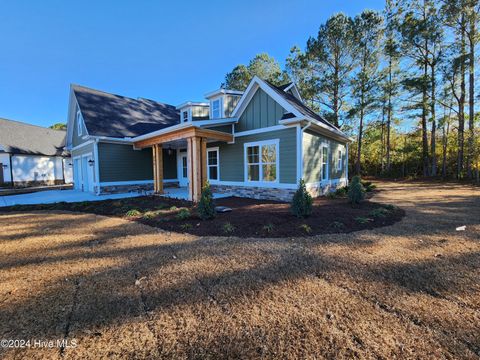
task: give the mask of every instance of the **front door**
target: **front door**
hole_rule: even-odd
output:
[[[3,163],[0,163],[0,185],[1,187],[4,183],[4,177],[3,170],[4,172],[3,167]]]
[[[184,187],[188,186],[188,181],[189,183],[188,176],[188,164],[187,153],[185,153],[179,152],[178,161],[178,172],[179,186]]]

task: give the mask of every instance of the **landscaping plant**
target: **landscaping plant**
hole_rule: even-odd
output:
[[[191,217],[189,216],[191,215],[189,210],[185,208],[183,208],[177,213],[176,218],[179,220],[185,220]]]
[[[365,197],[365,190],[361,182],[361,178],[358,176],[354,176],[352,179],[351,183],[348,190],[348,196],[349,200],[352,205],[357,205],[361,203],[361,201],[363,201]]]
[[[313,200],[310,194],[307,192],[304,180],[301,178],[298,188],[293,197],[291,204],[291,210],[293,214],[299,218],[304,218],[310,216],[312,212],[312,206]]]
[[[211,219],[215,217],[215,206],[212,193],[210,187],[210,185],[207,181],[202,189],[201,199],[198,204],[197,209],[199,216],[202,220],[206,220]]]

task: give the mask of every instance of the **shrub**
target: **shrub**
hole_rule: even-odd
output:
[[[381,206],[389,211],[394,211],[396,208],[396,206],[391,204],[385,204]]]
[[[373,221],[373,219],[364,217],[356,217],[355,220],[356,221],[361,224],[365,224],[371,221]]]
[[[312,228],[307,224],[303,224],[299,226],[300,229],[304,231],[304,232],[308,234],[312,232]]]
[[[140,216],[142,215],[140,211],[136,209],[131,209],[126,212],[126,216],[131,217],[135,217]]]
[[[181,229],[185,231],[188,230],[192,229],[192,225],[188,223],[184,223],[186,224],[182,224],[180,227]]]
[[[349,200],[352,205],[359,204],[360,204],[360,202],[364,200],[365,196],[365,190],[361,182],[361,180],[359,176],[354,176],[352,179],[350,186],[349,185],[348,196]]]
[[[200,218],[203,220],[211,219],[215,217],[215,206],[212,193],[208,181],[202,189],[201,198],[197,206],[197,210]]]
[[[267,233],[269,233],[273,232],[274,228],[274,225],[271,223],[267,223],[269,224],[264,225],[262,229]]]
[[[331,223],[331,227],[335,229],[342,229],[346,226],[341,222],[337,221],[335,221]]]
[[[222,229],[224,233],[229,234],[233,233],[235,230],[235,226],[229,222],[226,222],[222,227]]]
[[[335,192],[335,195],[338,197],[344,197],[346,196],[348,191],[348,187],[346,185],[345,187],[337,188]]]
[[[302,179],[297,190],[294,195],[291,204],[291,210],[294,215],[299,218],[303,218],[307,217],[311,214],[312,210],[312,206],[313,200],[310,194],[307,192],[304,180]]]
[[[183,208],[176,214],[176,218],[179,220],[184,220],[188,219],[191,215],[190,211],[188,209],[184,208]]]
[[[142,217],[145,219],[151,219],[156,217],[159,213],[156,211],[148,211],[144,213]]]
[[[385,218],[388,214],[389,212],[390,211],[385,208],[382,207],[378,208],[377,208],[371,211],[370,211],[369,215],[373,217]]]
[[[168,209],[171,211],[175,211],[178,210],[178,207],[176,206],[172,206]]]
[[[377,186],[371,183],[373,182],[367,181],[363,181],[361,182],[366,192],[370,192],[374,190],[376,187]]]

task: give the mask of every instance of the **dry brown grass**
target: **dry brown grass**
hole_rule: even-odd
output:
[[[480,190],[454,184],[382,183],[374,200],[401,206],[408,212],[404,220],[392,226],[368,231],[293,239],[202,238],[165,232],[136,223],[89,214],[50,212],[11,213],[0,215],[0,338],[21,339],[76,339],[79,345],[76,349],[0,349],[0,357],[11,358],[205,358],[456,358],[479,358],[480,351]],[[467,231],[457,232],[455,227],[467,224]]]

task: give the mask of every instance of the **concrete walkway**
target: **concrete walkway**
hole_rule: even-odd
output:
[[[93,201],[97,201],[109,199],[117,199],[144,195],[140,193],[127,193],[117,194],[101,195],[97,196],[93,194],[76,190],[49,190],[47,191],[41,191],[33,193],[13,195],[0,196],[0,207],[16,205],[37,204],[44,204],[60,202],[72,202]]]

